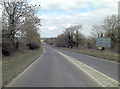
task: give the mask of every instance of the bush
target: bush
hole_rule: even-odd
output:
[[[14,53],[15,49],[11,44],[7,43],[2,43],[2,55],[6,56],[10,56],[13,51]]]
[[[67,38],[68,37],[63,34],[62,34],[58,36],[55,42],[55,45],[58,47],[67,47],[68,43],[66,42],[68,42]]]
[[[35,43],[28,43],[27,45],[29,48],[29,50],[35,50],[39,48],[39,47],[40,46]]]

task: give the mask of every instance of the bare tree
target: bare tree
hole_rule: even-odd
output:
[[[64,32],[67,37],[67,47],[69,48],[73,48],[74,44],[73,37],[74,33],[74,29],[71,28],[73,27],[68,27],[70,28],[66,28],[65,32]]]
[[[80,34],[80,30],[82,27],[82,25],[75,25],[74,27],[73,25],[74,33],[74,39],[76,47],[78,47],[81,39],[81,36],[79,36],[83,34]]]
[[[104,19],[104,28],[106,31],[106,33],[107,31],[109,35],[109,33],[113,33],[113,30],[114,32],[117,28],[118,21],[118,17],[115,15],[111,15],[113,16],[107,17]]]
[[[3,35],[2,33],[3,40],[2,47],[3,45],[3,50],[5,49],[9,49],[11,46],[11,48],[16,49],[18,48],[18,37],[16,36],[18,33],[22,33],[20,32],[25,30],[25,26],[23,29],[23,25],[27,18],[28,20],[28,18],[31,19],[29,18],[34,19],[36,20],[33,20],[35,25],[37,23],[41,21],[37,19],[35,17],[36,10],[36,6],[30,5],[24,2],[4,2],[2,3],[3,7],[3,14],[2,12],[3,21],[2,19],[3,23],[2,21],[3,29],[2,28]],[[8,47],[9,44],[9,48]]]
[[[73,47],[75,44],[77,48],[79,44],[80,39],[79,41],[79,39],[80,35],[79,37],[80,33],[79,35],[80,32],[79,31],[82,27],[82,25],[73,25],[75,26],[71,26],[67,28],[66,29],[64,33],[67,37],[67,42],[68,40],[67,45],[68,48],[73,48]]]
[[[116,43],[117,43],[118,38],[117,40],[118,36],[118,17],[115,15],[113,15],[104,19],[104,26],[103,24],[105,32],[105,36],[111,38],[111,47],[114,48]]]
[[[105,32],[103,28],[103,26],[97,25],[93,25],[91,33],[94,38],[96,38],[103,37]]]

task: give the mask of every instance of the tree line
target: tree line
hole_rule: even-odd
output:
[[[15,52],[15,51],[27,49],[34,50],[39,48],[40,46],[40,34],[38,33],[39,29],[39,26],[41,26],[40,21],[40,17],[39,19],[36,13],[38,9],[38,7],[40,7],[41,6],[31,5],[26,2],[19,2],[15,1],[17,2],[4,2],[0,3],[2,4],[3,11],[2,12],[2,54],[6,56],[8,56]]]
[[[57,37],[50,39],[52,38],[47,38],[46,42],[49,44],[49,43],[52,44],[53,44],[58,47],[64,47],[71,48],[71,50],[74,46],[76,48],[80,47],[84,47],[90,49],[96,49],[96,38],[110,38],[111,40],[111,47],[108,49],[114,50],[116,52],[120,52],[120,50],[118,50],[118,47],[120,43],[120,39],[119,39],[120,37],[118,24],[119,20],[117,15],[111,15],[113,16],[109,16],[104,19],[102,25],[93,25],[91,31],[91,36],[87,37],[85,35],[81,33],[82,25],[82,24],[70,26],[71,27],[66,28],[64,32]]]

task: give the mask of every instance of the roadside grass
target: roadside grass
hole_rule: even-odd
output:
[[[37,50],[29,51],[25,53],[18,54],[15,56],[16,55],[9,57],[3,57],[2,62],[2,84],[3,86],[10,82],[10,81],[14,78],[21,72],[26,68],[40,56],[43,52],[43,47],[42,47]]]
[[[118,54],[116,53],[108,52],[104,51],[106,52],[98,52],[97,51],[95,52],[96,51],[92,52],[87,51],[89,52],[78,51],[78,53],[86,54],[92,56],[100,58],[109,60],[113,61],[118,62]]]
[[[105,50],[107,51],[95,50],[82,49],[78,48],[80,49],[73,49],[75,48],[71,49],[60,47],[56,47],[58,48],[69,51],[83,54],[92,56],[104,59],[112,61],[119,62],[120,64],[120,58],[118,53],[112,52]]]

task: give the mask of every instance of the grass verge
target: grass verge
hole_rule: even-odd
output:
[[[23,54],[23,53],[16,56],[7,57],[3,58],[2,65],[2,85],[4,86],[8,83],[20,73],[26,68],[40,56],[43,52],[43,48],[41,47],[40,49],[32,51],[27,52]]]
[[[93,56],[95,57],[104,59],[117,62],[120,63],[120,56],[119,58],[118,53],[108,52],[110,51],[105,51],[93,50],[95,51],[89,50],[85,50],[75,49],[71,49],[59,47],[56,48],[58,48],[69,51],[83,54]]]

